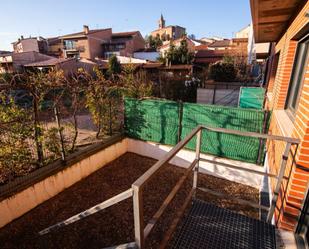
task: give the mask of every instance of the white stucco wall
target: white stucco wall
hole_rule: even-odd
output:
[[[134,52],[134,53],[133,57],[139,59],[153,61],[157,61],[158,57],[159,59],[160,53],[155,51],[156,52]]]
[[[217,165],[213,163],[200,162],[200,167],[201,173],[206,173],[218,177],[250,186],[260,189],[261,187],[263,176],[248,172],[229,168]],[[146,142],[132,139],[127,139],[128,152],[131,152],[145,156],[159,160],[172,148],[171,146],[163,145],[150,142]],[[255,164],[237,161],[235,160],[221,158],[211,155],[201,154],[201,157],[204,158],[234,165],[259,171],[264,173],[264,168]],[[181,150],[169,163],[182,167],[188,167],[195,157],[195,152],[188,150]]]

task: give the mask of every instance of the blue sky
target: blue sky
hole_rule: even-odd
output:
[[[212,36],[232,37],[232,35],[243,27],[249,24],[251,20],[249,0],[191,0],[187,1],[177,0],[156,0],[152,1],[138,0],[76,0],[72,1],[64,0],[1,0],[1,18],[2,22],[0,28],[0,50],[11,50],[11,42],[15,41],[20,35],[24,35],[24,37],[40,35],[44,37],[50,37],[75,32],[81,31],[83,24],[87,24],[90,28],[105,28],[112,27],[114,31],[123,31],[138,30],[145,35],[157,28],[157,21],[162,13],[164,16],[167,25],[179,25],[187,28],[187,34],[195,34],[197,38]]]

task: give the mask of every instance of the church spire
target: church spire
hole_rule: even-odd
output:
[[[161,12],[161,16],[159,20],[159,29],[165,28],[165,21]]]

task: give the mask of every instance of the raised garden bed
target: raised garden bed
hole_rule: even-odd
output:
[[[75,223],[43,236],[39,236],[38,232],[43,229],[95,205],[129,188],[134,181],[157,161],[131,153],[127,153],[115,160],[81,181],[40,205],[20,218],[0,229],[0,248],[101,248],[133,241],[134,235],[132,199],[127,200]],[[171,165],[167,165],[146,185],[144,199],[144,211],[145,221],[148,221],[160,206],[165,198],[183,173],[184,169]],[[259,193],[257,189],[207,175],[199,175],[199,185],[220,191],[258,203]],[[147,248],[157,248],[176,211],[181,205],[192,184],[192,178],[190,178],[176,197],[147,241]],[[258,210],[243,206],[202,193],[198,193],[198,197],[222,207],[226,207],[252,217],[258,218]]]

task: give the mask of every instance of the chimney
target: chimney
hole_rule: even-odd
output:
[[[89,27],[86,25],[84,25],[83,28],[84,33],[87,34],[89,33]]]

